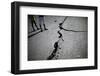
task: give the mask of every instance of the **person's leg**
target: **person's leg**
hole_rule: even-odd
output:
[[[45,25],[46,24],[42,24],[44,25],[44,30],[48,30]]]
[[[31,21],[31,23],[33,31],[35,31],[35,29],[33,25],[33,21]]]
[[[44,20],[44,16],[42,20],[43,22],[44,30],[48,30],[46,27]]]
[[[41,23],[40,25],[41,33],[43,31]]]
[[[39,17],[39,23],[41,31],[42,32],[43,31],[42,26],[42,19],[43,18]]]
[[[33,21],[35,25],[35,26],[37,29],[38,31],[39,29],[35,21]]]

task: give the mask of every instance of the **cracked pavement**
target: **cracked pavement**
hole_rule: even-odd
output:
[[[87,34],[88,22],[87,24],[88,18],[86,17],[74,17],[68,16],[68,17],[65,21],[63,25],[63,28],[68,30],[61,30],[59,28],[59,23],[61,23],[64,19],[66,17],[62,16],[44,16],[45,20],[45,24],[48,30],[46,30],[35,35],[29,38],[28,39],[28,59],[29,61],[34,60],[45,60],[50,56],[54,49],[54,43],[59,40],[59,34],[57,32],[60,30],[60,31],[63,36],[63,40],[65,41],[59,41],[61,49],[60,48],[58,53],[57,51],[57,58],[53,58],[54,60],[57,59],[72,59],[87,58],[88,56],[88,52],[87,47],[88,49],[87,44],[88,46],[87,39]],[[31,28],[30,25],[28,25],[28,29],[30,32]],[[36,16],[36,21],[38,25],[38,16]],[[79,32],[76,32],[77,31]]]

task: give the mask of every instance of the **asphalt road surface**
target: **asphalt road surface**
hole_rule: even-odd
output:
[[[61,45],[61,49],[60,49],[58,54],[57,55],[59,56],[58,59],[72,59],[87,58],[88,56],[88,49],[87,51],[88,47],[87,38],[87,34],[88,22],[87,24],[88,18],[86,17],[72,17],[68,16],[68,17],[65,21],[63,25],[63,29],[64,28],[68,30],[72,30],[70,31],[61,30],[61,32],[63,36],[64,41],[63,41]],[[54,48],[54,44],[58,39],[59,34],[57,32],[59,29],[59,23],[61,23],[64,19],[66,17],[60,16],[62,17],[58,16],[44,16],[44,19],[46,27],[49,30],[46,30],[42,32],[40,32],[34,35],[29,38],[28,39],[28,59],[29,61],[34,60],[46,60],[49,55],[53,52]],[[36,15],[36,22],[39,28],[39,26],[38,15],[37,17]],[[29,29],[28,29],[29,31],[33,29],[30,27],[32,26],[28,25]],[[75,31],[80,31],[78,32],[73,32]],[[85,32],[80,32],[83,31]]]

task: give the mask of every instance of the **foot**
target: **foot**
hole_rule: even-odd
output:
[[[36,29],[39,30],[39,28]]]
[[[48,30],[46,27],[45,30]]]
[[[43,31],[41,28],[41,33]]]

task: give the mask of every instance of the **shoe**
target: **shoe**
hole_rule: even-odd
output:
[[[39,28],[36,29],[39,30]]]
[[[45,30],[48,30],[46,27]]]

